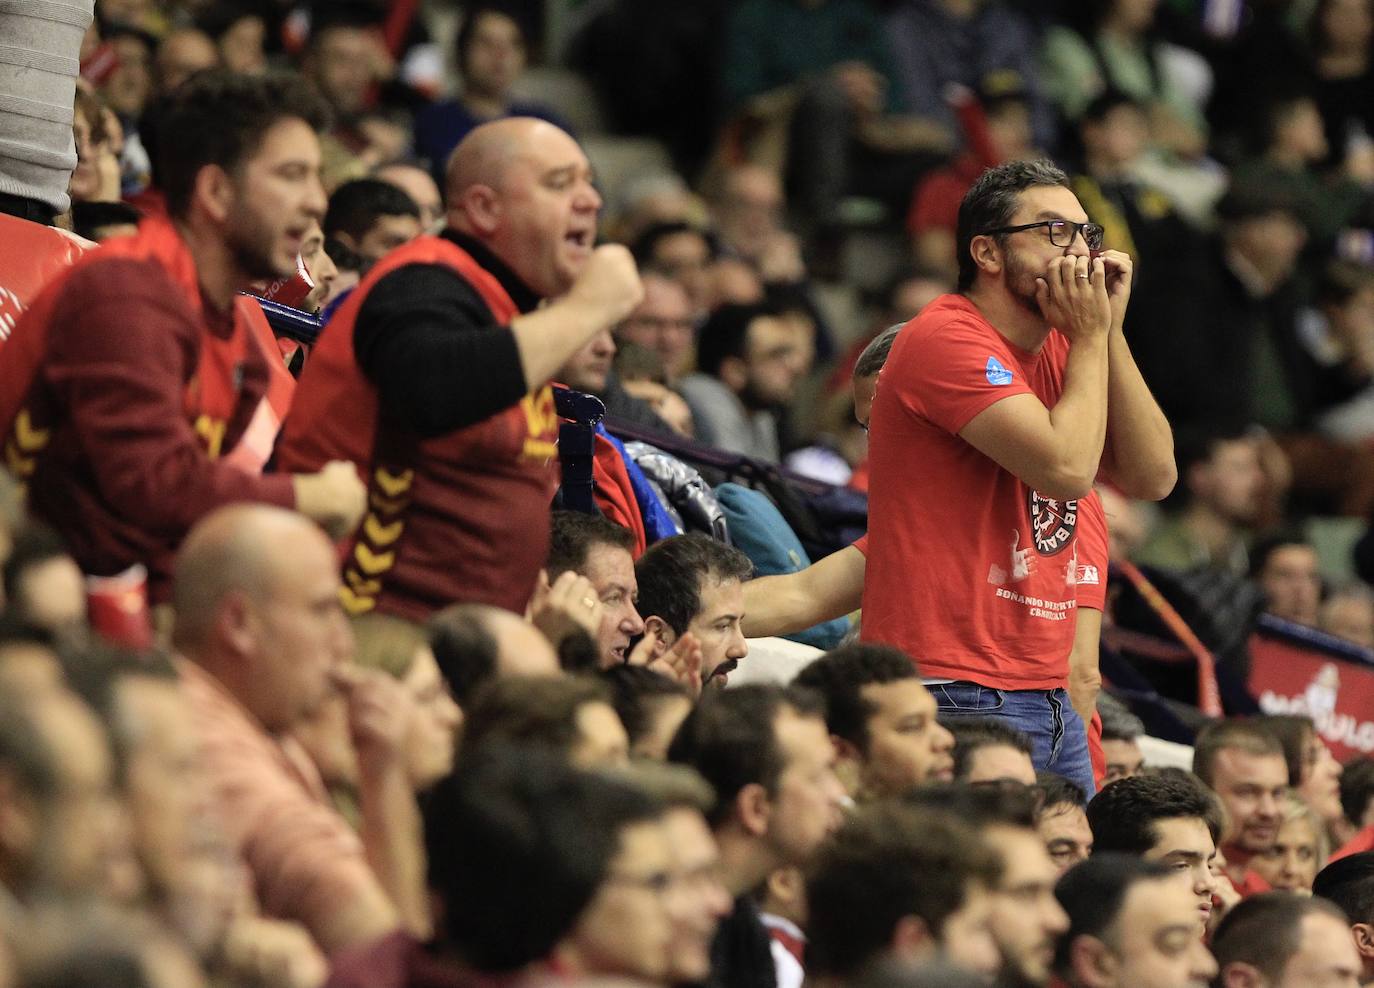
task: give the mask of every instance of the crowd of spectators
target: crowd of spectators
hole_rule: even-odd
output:
[[[793,0],[418,4],[395,0],[69,0],[0,10],[0,238],[75,252],[32,293],[6,287],[30,247],[0,246],[0,987],[536,985],[603,981],[752,988],[855,985],[1160,988],[1374,984],[1374,759],[1337,763],[1322,736],[1323,711],[1266,715],[1157,678],[1196,735],[1188,757],[1158,760],[1140,719],[1100,686],[1099,633],[1169,631],[1228,683],[1243,685],[1256,615],[1374,657],[1374,4],[1374,0]],[[591,426],[595,511],[559,480],[575,453],[559,385],[599,398],[608,418]],[[973,378],[1022,390],[993,405],[959,391],[960,343],[982,331]],[[836,536],[821,500],[863,517],[872,494],[874,539]],[[1005,634],[980,593],[1046,622]],[[1036,546],[1001,527],[1004,509],[1032,518]],[[647,139],[652,164],[597,172]],[[949,559],[973,539],[997,561]],[[536,68],[566,86],[531,96]],[[1074,457],[1030,456],[1064,440]]]

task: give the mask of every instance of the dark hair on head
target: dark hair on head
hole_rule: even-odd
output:
[[[459,706],[466,710],[477,690],[495,676],[499,654],[499,646],[488,626],[488,620],[495,608],[479,604],[457,604],[440,611],[431,618],[427,625],[428,643],[442,675]]]
[[[720,584],[732,581],[746,581],[753,576],[753,564],[743,552],[701,533],[691,533],[662,540],[649,548],[636,563],[636,577],[639,589],[638,610],[643,617],[658,616],[678,635],[683,634],[701,609],[701,587],[708,582]]]
[[[827,710],[827,725],[830,733],[852,743],[862,752],[866,753],[869,739],[868,720],[876,711],[876,707],[862,695],[865,686],[917,679],[918,673],[913,661],[899,649],[881,644],[857,643],[838,647],[805,666],[794,680],[797,685],[812,689],[824,696]]]
[[[1159,838],[1155,824],[1163,819],[1197,818],[1205,821],[1214,843],[1220,840],[1220,821],[1214,797],[1198,780],[1179,776],[1142,775],[1118,780],[1097,793],[1087,805],[1087,818],[1093,837],[1094,852],[1103,851],[1118,852],[1140,856],[1154,848]]]
[[[1098,694],[1097,709],[1102,721],[1102,740],[1137,741],[1145,732],[1144,723],[1120,701],[1104,691]]]
[[[554,756],[534,750],[499,747],[464,755],[456,772],[437,784],[425,805],[425,828],[430,884],[442,898],[440,941],[479,972],[506,973],[547,957],[555,944],[569,932],[606,879],[627,827],[659,818],[663,809],[638,788],[605,775],[576,771]]]
[[[1037,794],[1027,786],[1009,782],[971,784],[959,782],[923,785],[908,791],[901,799],[909,805],[946,811],[979,830],[995,826],[1005,826],[1034,829],[1039,800]]]
[[[786,761],[776,734],[776,720],[785,707],[804,717],[824,717],[823,703],[817,695],[803,688],[760,684],[752,684],[707,693],[682,724],[669,749],[668,760],[693,766],[713,787],[718,801],[709,821],[714,828],[729,819],[735,809],[736,798],[746,785],[760,785],[771,794],[775,792]]]
[[[852,372],[852,377],[856,379],[875,376],[880,372],[887,360],[897,337],[905,323],[901,323],[890,327],[879,334],[861,352]]]
[[[729,358],[746,359],[749,327],[758,319],[777,315],[778,311],[770,302],[754,303],[728,303],[719,307],[712,312],[700,330],[697,347],[697,364],[699,372],[718,377],[723,363]]]
[[[635,543],[633,533],[601,516],[576,511],[558,510],[551,513],[551,540],[546,565],[547,575],[551,582],[566,571],[580,572],[592,548],[603,545],[621,549],[633,554]]]
[[[663,674],[643,666],[620,664],[601,671],[598,676],[610,687],[612,704],[625,728],[632,747],[650,732],[653,726],[653,715],[659,703],[665,700],[677,698],[692,700],[692,695],[686,686]]]
[[[237,0],[218,0],[201,9],[193,20],[193,26],[217,43],[235,25],[248,18],[262,19],[261,10],[254,4]]]
[[[15,613],[12,607],[0,612],[0,651],[10,647],[30,646],[46,649],[53,649],[57,638],[51,630],[34,625]]]
[[[1053,772],[1043,771],[1037,773],[1037,787],[1041,793],[1040,810],[1041,814],[1055,807],[1067,805],[1085,808],[1087,804],[1087,797],[1083,788],[1073,781]]]
[[[973,830],[949,814],[891,803],[878,803],[857,811],[822,849],[807,879],[808,924],[807,971],[817,975],[848,978],[888,951],[897,923],[907,916],[920,917],[936,944],[944,942],[943,929],[950,916],[963,907],[971,882],[992,886],[1001,878],[1001,859]]]
[[[315,3],[312,10],[309,37],[307,41],[307,52],[312,53],[320,46],[329,31],[339,29],[365,31],[383,28],[383,19],[376,5],[367,2],[359,3],[340,2],[334,0],[328,4]]]
[[[1300,785],[1305,774],[1310,743],[1316,735],[1315,725],[1309,716],[1298,714],[1281,715],[1272,714],[1253,717],[1254,721],[1269,731],[1281,744],[1288,767],[1289,785],[1295,787]]]
[[[674,220],[652,224],[639,235],[631,246],[631,251],[641,272],[652,272],[657,273],[654,262],[659,244],[667,238],[686,233],[694,234],[702,239],[707,246],[709,258],[713,260],[719,256],[720,250],[717,238],[712,231],[685,221]]]
[[[1364,923],[1374,923],[1374,853],[1368,851],[1345,856],[1328,864],[1317,873],[1313,885],[1313,894],[1334,903],[1344,914],[1349,924]]]
[[[232,174],[256,153],[267,131],[283,119],[299,119],[318,132],[326,127],[328,110],[320,97],[297,74],[273,72],[257,76],[243,75],[220,69],[210,69],[195,75],[159,101],[153,115],[155,132],[167,138],[157,140],[154,152],[157,183],[166,198],[169,215],[181,218],[189,210],[197,175],[205,166],[216,165]]]
[[[1284,756],[1283,748],[1277,738],[1260,723],[1253,719],[1225,719],[1210,721],[1200,729],[1194,741],[1193,771],[1200,780],[1210,788],[1215,789],[1215,760],[1221,750],[1236,749],[1252,755],[1273,755]]]
[[[2,575],[4,597],[10,607],[27,614],[26,597],[22,584],[25,577],[31,569],[53,560],[70,556],[67,547],[59,534],[47,525],[30,521],[14,533],[11,550],[0,571]]]
[[[1215,212],[1224,230],[1227,226],[1254,219],[1271,217],[1277,214],[1285,214],[1298,222],[1298,205],[1293,193],[1285,186],[1271,180],[1254,179],[1248,182],[1234,183],[1216,204]]]
[[[715,804],[715,796],[711,786],[690,766],[640,758],[626,764],[598,770],[603,774],[628,783],[643,791],[652,799],[663,806],[665,812],[682,809],[693,810],[703,816],[707,815]]]
[[[468,54],[474,41],[477,27],[482,18],[488,15],[497,15],[507,18],[515,24],[519,32],[521,45],[527,45],[530,33],[524,19],[512,4],[496,2],[489,0],[480,0],[466,5],[461,23],[454,42],[455,65],[460,76],[466,79]]]
[[[1125,107],[1144,113],[1146,108],[1139,100],[1120,90],[1110,86],[1089,103],[1079,118],[1081,124],[1100,124],[1117,109]]]
[[[963,198],[958,213],[956,236],[958,271],[957,291],[968,292],[974,285],[978,270],[971,254],[971,240],[983,231],[1007,226],[1019,205],[1021,193],[1030,188],[1053,186],[1069,187],[1069,177],[1049,160],[1041,159],[1006,163],[984,171]]]
[[[1363,827],[1365,815],[1371,799],[1374,795],[1374,758],[1362,756],[1345,762],[1340,779],[1340,796],[1344,815],[1349,822],[1357,827]]]
[[[1176,452],[1180,477],[1186,477],[1188,471],[1194,466],[1211,461],[1221,447],[1227,444],[1252,441],[1250,426],[1243,424],[1223,424],[1211,427],[1191,426],[1180,428],[1177,433]]]
[[[1301,948],[1301,922],[1310,914],[1326,914],[1345,923],[1346,918],[1337,907],[1317,896],[1302,896],[1289,892],[1268,892],[1242,900],[1223,917],[1213,936],[1211,947],[1220,970],[1224,971],[1230,964],[1239,962],[1252,965],[1271,983],[1278,983],[1290,958]]]
[[[972,770],[973,757],[978,750],[988,747],[1010,747],[1023,753],[1028,757],[1033,757],[1033,743],[1027,735],[1001,720],[991,718],[983,719],[954,718],[942,722],[954,737],[954,771],[956,780],[964,780]]]
[[[1091,936],[1102,941],[1110,938],[1130,890],[1139,882],[1172,880],[1174,873],[1164,865],[1121,853],[1101,852],[1095,847],[1091,857],[1069,869],[1059,880],[1055,887],[1055,895],[1070,920],[1069,930],[1059,939],[1056,951],[1055,968],[1062,973],[1067,973],[1073,944],[1079,936]]]
[[[1311,543],[1303,532],[1296,528],[1284,528],[1260,538],[1249,551],[1250,573],[1252,579],[1260,577],[1272,556],[1277,550],[1292,546],[1312,547]]]
[[[420,211],[413,199],[400,188],[388,182],[369,178],[362,178],[347,182],[337,188],[329,199],[328,208],[322,223],[322,230],[326,237],[336,237],[339,232],[345,233],[356,240],[364,236],[382,216],[411,216],[419,220]]]
[[[511,677],[493,680],[478,692],[466,714],[463,726],[462,744],[465,750],[478,748],[491,743],[539,747],[566,756],[579,738],[578,711],[588,703],[610,703],[610,693],[606,686],[595,678],[580,676],[561,677]]]
[[[71,208],[73,232],[79,236],[95,241],[99,230],[104,227],[120,225],[137,225],[144,216],[136,207],[124,202],[90,201],[73,201]]]

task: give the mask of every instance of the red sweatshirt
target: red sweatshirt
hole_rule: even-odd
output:
[[[0,355],[0,429],[8,468],[27,485],[30,509],[60,532],[80,566],[89,574],[113,575],[140,561],[149,568],[151,598],[156,602],[167,599],[172,557],[189,528],[212,508],[239,500],[294,506],[294,493],[289,476],[254,476],[218,459],[238,442],[267,386],[267,360],[245,325],[203,303],[189,250],[166,221],[145,220],[137,237],[117,240],[93,252],[45,288],[19,322]]]

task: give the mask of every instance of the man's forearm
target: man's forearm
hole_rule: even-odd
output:
[[[1101,684],[1099,661],[1102,611],[1086,608],[1077,610],[1077,622],[1075,636],[1069,659],[1068,690],[1072,706],[1086,725],[1092,718]]]
[[[1058,471],[1070,485],[1079,490],[1074,496],[1082,496],[1089,489],[1099,468],[1106,438],[1108,382],[1108,345],[1104,336],[1081,340],[1072,344],[1065,369],[1064,386],[1059,400],[1049,412],[1058,454]]]
[[[546,384],[560,368],[598,332],[609,327],[609,323],[590,307],[565,299],[516,318],[511,325],[521,360],[527,390],[534,390]]]
[[[1160,500],[1172,490],[1177,478],[1172,435],[1170,425],[1141,375],[1122,331],[1115,328],[1109,333],[1109,376],[1108,380],[1107,463],[1112,480],[1127,496],[1149,500]]]
[[[860,550],[849,546],[797,573],[763,577],[745,583],[745,604],[744,633],[748,638],[790,634],[856,610],[861,605],[866,558]]]
[[[421,939],[429,937],[432,925],[428,909],[422,822],[413,790],[402,765],[398,763],[371,772],[365,771],[360,786],[361,834],[367,857],[379,881],[396,907],[406,931]]]

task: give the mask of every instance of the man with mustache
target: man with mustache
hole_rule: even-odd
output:
[[[975,182],[959,208],[959,291],[928,304],[896,337],[872,407],[870,509],[863,607],[863,639],[893,645],[916,657],[944,715],[1000,718],[1032,737],[1035,769],[1055,771],[1092,793],[1093,780],[1084,725],[1069,700],[1069,659],[1077,627],[1078,582],[1086,577],[1080,499],[1088,498],[1100,469],[1131,496],[1158,499],[1170,492],[1175,479],[1170,428],[1135,366],[1122,331],[1133,272],[1129,256],[1104,248],[1102,228],[1091,222],[1061,170],[1043,160],[990,168]]]
[[[647,550],[634,567],[639,589],[638,607],[646,634],[658,639],[657,653],[668,653],[689,632],[701,646],[700,679],[703,687],[724,687],[728,676],[748,654],[749,647],[742,630],[744,615],[744,585],[753,575],[753,564],[741,551],[698,533],[664,539]]]

